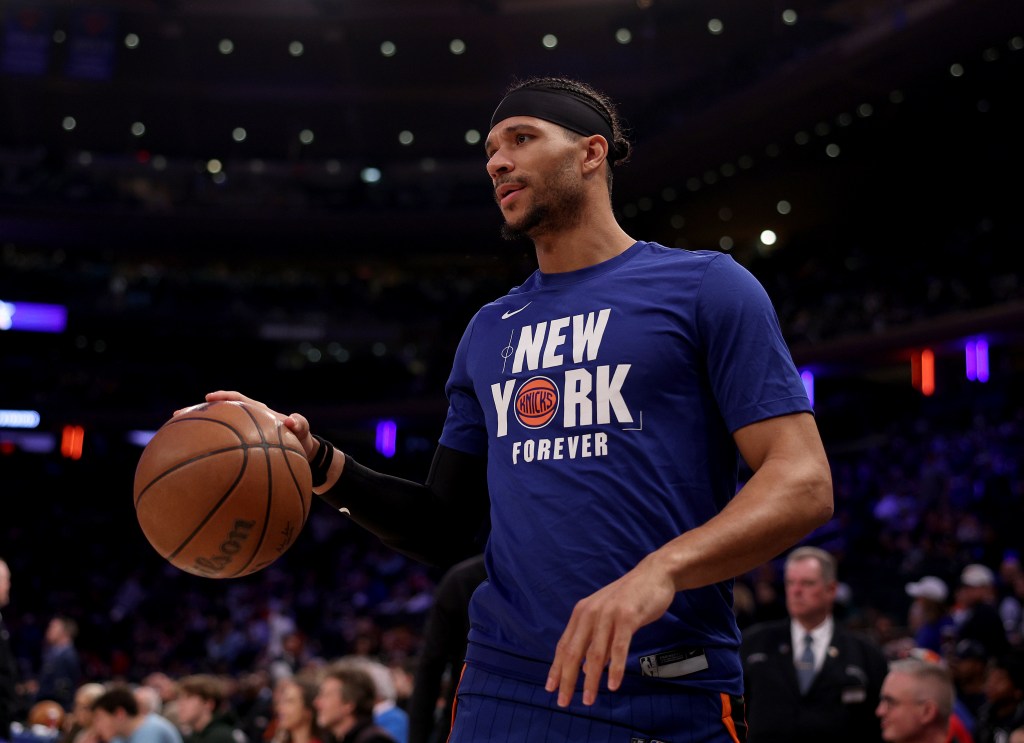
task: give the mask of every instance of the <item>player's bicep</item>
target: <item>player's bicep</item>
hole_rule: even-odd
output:
[[[742,427],[736,430],[733,436],[739,450],[748,466],[755,472],[771,459],[795,467],[828,467],[824,449],[813,415],[801,412],[769,418]]]

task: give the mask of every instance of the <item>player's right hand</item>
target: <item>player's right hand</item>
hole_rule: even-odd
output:
[[[287,428],[296,436],[302,446],[307,459],[311,459],[319,446],[318,442],[312,437],[308,420],[300,413],[284,414],[277,412],[264,403],[246,396],[237,391],[219,390],[205,394],[205,402],[210,403],[220,401],[236,401],[263,408],[273,414]],[[186,412],[192,408],[183,408],[175,411],[173,416]]]

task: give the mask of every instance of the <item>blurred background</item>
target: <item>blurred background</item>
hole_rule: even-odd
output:
[[[0,554],[12,565],[12,601],[4,613],[27,678],[39,669],[42,628],[55,612],[76,617],[79,649],[92,676],[137,678],[156,668],[180,672],[201,666],[241,673],[264,659],[268,618],[284,614],[325,657],[367,647],[397,663],[415,660],[419,632],[439,571],[394,555],[318,501],[298,543],[270,569],[236,581],[213,581],[181,573],[160,560],[140,533],[131,504],[133,472],[146,439],[177,409],[216,389],[238,389],[284,412],[303,412],[316,430],[371,467],[415,479],[425,477],[446,409],[443,388],[454,349],[473,311],[522,281],[536,266],[530,243],[503,242],[482,156],[490,115],[508,84],[531,75],[567,75],[588,81],[617,102],[636,143],[634,158],[616,171],[613,199],[626,232],[676,248],[722,250],[750,269],[769,291],[814,403],[836,480],[837,516],[808,540],[838,554],[848,613],[881,637],[906,629],[905,582],[928,572],[952,581],[969,561],[998,568],[1022,546],[1024,380],[1024,5],[1017,0],[273,0],[38,1],[0,4]],[[739,581],[751,590],[742,621],[778,613],[778,573],[770,566]]]

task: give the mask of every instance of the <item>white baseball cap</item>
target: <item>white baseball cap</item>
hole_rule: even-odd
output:
[[[945,582],[940,578],[933,576],[925,576],[915,582],[907,583],[905,587],[908,595],[915,598],[923,598],[938,602],[944,602],[948,596],[948,588]]]
[[[960,581],[962,585],[972,587],[986,587],[995,585],[995,576],[992,570],[985,565],[976,563],[967,565],[961,572]]]

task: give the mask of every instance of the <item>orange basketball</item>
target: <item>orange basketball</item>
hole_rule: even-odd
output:
[[[281,556],[294,542],[305,523],[311,507],[311,472],[299,440],[267,410],[240,402],[222,401],[194,406],[163,424],[146,446],[137,465],[134,483],[134,505],[141,529],[158,554],[180,569],[207,578],[235,578],[261,570]]]
[[[557,387],[552,380],[546,377],[538,376],[527,380],[520,388],[516,394],[514,406],[516,415],[521,424],[529,428],[541,428],[549,423],[557,411],[559,399]]]

